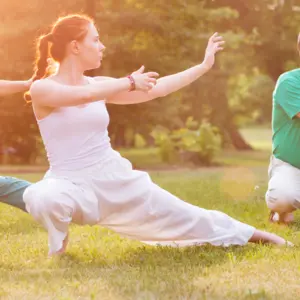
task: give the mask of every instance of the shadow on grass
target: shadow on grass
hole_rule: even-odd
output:
[[[184,248],[154,247],[142,246],[135,249],[128,250],[110,261],[101,256],[101,251],[91,259],[88,253],[87,255],[90,259],[85,259],[82,254],[78,255],[78,251],[73,254],[67,254],[60,258],[59,264],[64,267],[69,266],[76,270],[77,276],[82,277],[85,273],[92,274],[92,279],[98,279],[103,281],[120,295],[120,299],[127,299],[129,295],[131,299],[146,299],[141,296],[146,291],[152,296],[148,299],[159,299],[164,293],[173,295],[178,292],[178,297],[186,297],[189,292],[192,300],[196,293],[199,297],[202,294],[210,295],[213,291],[207,290],[203,290],[203,286],[200,286],[194,283],[199,277],[204,278],[213,272],[214,269],[220,267],[224,264],[235,264],[248,256],[252,255],[256,248],[251,245],[244,247],[233,246],[226,248],[207,246]],[[72,278],[72,274],[65,274],[65,276]],[[202,299],[201,297],[197,298],[194,299]],[[137,284],[139,288],[137,291]]]
[[[190,264],[199,265],[206,267],[216,264],[222,263],[224,256],[228,250],[214,248],[209,246],[197,247],[193,247],[184,249],[165,247],[151,247],[143,246],[126,252],[121,256],[112,261],[108,261],[101,257],[101,250],[99,250],[99,257],[94,257],[90,260],[82,259],[82,255],[78,256],[78,254],[68,253],[62,256],[62,260],[66,260],[70,262],[86,266],[98,267],[107,267],[112,265],[120,267],[124,265],[135,267],[139,267],[141,266],[146,267],[147,265],[163,267],[163,265],[168,266],[177,262],[181,263],[185,262]]]

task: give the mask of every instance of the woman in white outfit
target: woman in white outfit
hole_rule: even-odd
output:
[[[71,221],[77,224],[99,224],[115,231],[124,236],[152,245],[188,246],[208,243],[216,246],[243,245],[249,241],[256,242],[268,242],[276,244],[285,244],[285,240],[275,235],[259,231],[252,227],[235,220],[221,212],[206,210],[186,203],[153,183],[147,173],[134,170],[129,162],[112,149],[107,129],[109,122],[109,118],[106,108],[106,103],[121,104],[132,104],[144,102],[166,95],[190,84],[209,70],[214,62],[215,53],[222,49],[223,39],[216,33],[210,38],[203,63],[179,73],[156,80],[158,74],[154,72],[144,73],[143,67],[129,76],[117,79],[108,77],[88,78],[83,75],[86,70],[100,67],[104,48],[92,20],[82,15],[73,15],[60,18],[53,26],[51,32],[39,39],[35,77],[30,92],[33,107],[49,160],[50,168],[43,179],[27,188],[24,194],[24,200],[29,213],[47,229],[49,237],[49,255],[56,254],[64,252],[68,241],[68,228]],[[48,54],[60,65],[57,74],[46,76]]]

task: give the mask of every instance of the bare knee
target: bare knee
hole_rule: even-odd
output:
[[[273,211],[281,214],[284,213],[288,213],[293,211],[297,209],[296,208],[295,204],[297,201],[293,191],[286,190],[277,188],[278,189],[274,188],[273,189],[269,189],[266,194],[266,202],[269,209]]]

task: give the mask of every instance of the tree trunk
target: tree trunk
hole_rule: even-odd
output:
[[[235,148],[235,149],[243,151],[248,150],[253,150],[253,149],[245,140],[240,133],[238,129],[234,124],[230,124],[226,129],[231,140],[232,144]]]
[[[116,132],[117,132],[115,139],[115,143],[114,143],[116,148],[121,148],[125,147],[126,142],[125,139],[125,126],[118,126],[118,128]]]

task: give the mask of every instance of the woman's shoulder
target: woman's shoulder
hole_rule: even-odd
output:
[[[31,86],[30,91],[31,96],[34,97],[42,95],[46,93],[47,93],[54,88],[54,87],[59,85],[59,83],[53,80],[48,78],[44,78],[44,79],[35,80]]]

